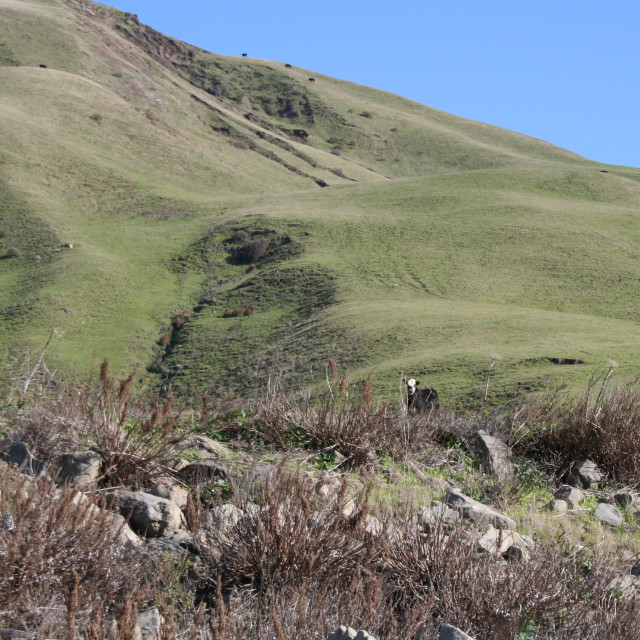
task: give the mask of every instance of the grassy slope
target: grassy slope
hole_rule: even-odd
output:
[[[200,387],[249,374],[249,385],[263,384],[269,373],[321,379],[326,357],[332,353],[355,377],[372,371],[382,395],[396,394],[401,371],[417,374],[442,389],[444,398],[461,401],[481,397],[492,352],[502,356],[492,381],[495,402],[520,388],[535,389],[561,379],[579,383],[609,356],[622,364],[626,376],[635,372],[640,353],[635,302],[640,292],[639,244],[640,170],[595,164],[538,140],[438,112],[399,97],[276,63],[217,56],[161,36],[118,11],[86,2],[87,12],[77,2],[0,0],[0,25],[8,36],[0,51],[0,131],[3,138],[0,254],[17,247],[23,255],[0,261],[1,348],[18,353],[39,348],[54,325],[65,334],[51,346],[50,359],[68,376],[107,356],[116,368],[154,363],[154,380],[175,376],[180,387]],[[221,250],[239,228],[272,240],[270,251],[251,274]],[[224,308],[256,305],[254,316],[222,319]],[[179,331],[171,332],[170,319],[185,308],[192,316]],[[554,365],[549,358],[578,358],[586,364],[570,367]],[[166,353],[155,343],[162,333],[172,337]]]

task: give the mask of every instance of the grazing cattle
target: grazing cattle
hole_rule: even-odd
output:
[[[309,79],[310,82],[315,82],[315,78],[311,77]]]
[[[242,53],[242,57],[246,57],[249,55],[246,53]]]
[[[425,412],[437,409],[439,405],[439,400],[437,390],[427,387],[422,389],[418,388],[419,382],[412,378],[406,381],[407,393],[407,405],[409,410],[413,412]]]
[[[292,68],[292,65],[288,63],[286,63],[285,66],[285,68]]]

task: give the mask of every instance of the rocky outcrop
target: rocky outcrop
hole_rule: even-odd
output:
[[[165,484],[161,485],[157,485],[151,488],[147,493],[170,501],[177,505],[182,510],[186,508],[188,496],[188,491],[180,486],[171,484]]]
[[[523,536],[514,531],[505,529],[498,529],[490,525],[483,535],[478,540],[478,549],[495,555],[499,555],[508,560],[520,561],[528,559],[529,554],[530,544]]]
[[[565,501],[570,509],[574,509],[578,507],[580,502],[584,499],[585,495],[583,491],[577,487],[566,484],[563,484],[558,488],[554,494],[554,496],[557,500],[561,500]]]

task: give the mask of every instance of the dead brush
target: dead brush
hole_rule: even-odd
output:
[[[438,527],[429,535],[421,535],[416,530],[404,529],[400,543],[389,547],[383,559],[387,579],[393,583],[392,597],[399,626],[403,633],[398,637],[410,637],[419,621],[435,637],[440,622],[444,620],[471,633],[478,640],[511,640],[528,631],[527,637],[564,639],[612,637],[607,630],[609,624],[613,626],[626,638],[637,637],[640,623],[637,617],[638,605],[633,598],[619,598],[614,607],[611,598],[615,596],[609,585],[615,574],[612,568],[612,557],[604,551],[583,565],[574,553],[541,547],[531,551],[526,566],[516,562],[501,562],[489,554],[478,554],[474,538],[461,526],[446,534],[442,527]],[[590,623],[600,616],[603,625],[596,628]]]
[[[135,550],[119,546],[116,541],[119,529],[111,513],[92,505],[91,498],[82,499],[69,485],[57,490],[53,482],[45,477],[29,481],[15,472],[6,472],[0,488],[0,627],[24,629],[32,633],[42,632],[55,633],[66,628],[68,637],[75,637],[74,630],[80,632],[91,624],[94,629],[102,628],[106,613],[118,614],[120,606],[144,579],[144,558]]]
[[[121,486],[137,488],[148,486],[157,478],[171,476],[173,472],[168,465],[175,448],[188,435],[178,427],[182,411],[174,408],[174,399],[171,392],[166,400],[157,399],[153,404],[144,396],[133,397],[132,388],[135,378],[135,371],[127,377],[115,382],[108,374],[108,364],[105,359],[101,371],[101,383],[98,389],[84,388],[73,403],[67,406],[68,414],[66,419],[74,424],[77,431],[93,444],[103,457],[103,471],[100,481],[103,486]]]
[[[577,400],[558,391],[546,398],[523,405],[511,417],[511,444],[518,453],[530,456],[544,463],[559,475],[563,474],[574,461],[584,458],[590,458],[619,482],[637,487],[640,474],[640,378],[610,390],[605,387],[610,375],[606,374],[600,380],[592,378],[582,396]],[[595,402],[592,396],[597,395]]]
[[[356,628],[363,628],[381,640],[411,639],[421,629],[424,637],[435,637],[443,620],[470,632],[479,640],[512,640],[517,637],[595,640],[606,637],[636,638],[640,632],[637,601],[610,585],[615,573],[613,557],[602,550],[587,558],[563,547],[531,549],[526,564],[501,560],[492,555],[478,553],[475,532],[464,525],[447,527],[440,521],[427,530],[406,519],[390,517],[382,533],[373,536],[364,530],[368,507],[361,502],[353,519],[342,515],[339,501],[323,510],[309,484],[281,469],[271,481],[250,492],[238,504],[245,514],[233,528],[223,531],[209,525],[201,539],[210,577],[204,595],[215,636],[221,640],[241,637],[251,628],[261,628],[260,637],[298,637],[323,638],[346,620]]]
[[[283,449],[295,447],[316,450],[334,450],[344,456],[344,465],[354,467],[375,465],[380,458],[388,456],[398,461],[404,460],[408,454],[413,454],[422,459],[432,460],[441,457],[440,452],[442,448],[435,440],[447,419],[445,412],[408,420],[406,414],[397,411],[388,403],[374,403],[370,382],[363,385],[342,385],[334,392],[332,387],[313,404],[297,404],[282,394],[274,394],[262,400],[257,406],[252,424],[255,437]],[[333,375],[328,368],[327,377]]]
[[[262,594],[272,589],[300,587],[311,581],[320,581],[328,587],[340,585],[344,588],[366,551],[363,533],[363,524],[368,509],[366,496],[358,501],[353,512],[347,516],[344,512],[348,500],[345,484],[329,504],[320,504],[311,483],[280,468],[275,475],[249,493],[252,505],[246,500],[237,502],[244,515],[232,529],[222,532],[218,526],[204,526],[200,535],[205,541],[202,551],[212,569],[213,575],[218,576],[224,591],[236,588],[248,588]],[[210,583],[210,598],[214,599],[215,583]]]

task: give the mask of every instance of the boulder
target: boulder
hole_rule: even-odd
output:
[[[233,504],[227,503],[213,508],[208,512],[213,526],[223,533],[228,532],[237,524],[244,514],[242,510]]]
[[[620,599],[637,599],[639,590],[638,578],[632,573],[612,578],[607,585],[606,590],[616,595]]]
[[[157,608],[152,608],[144,609],[139,611],[135,626],[133,630],[133,634],[126,636],[134,640],[162,640],[162,625],[164,621]],[[121,637],[118,627],[118,624],[115,618],[111,618],[108,624],[106,637],[110,640],[115,640]]]
[[[443,624],[440,628],[437,640],[475,640],[471,637],[457,628],[447,624]]]
[[[187,531],[180,529],[175,529],[173,530],[168,530],[164,531],[161,540],[167,540],[178,545],[182,548],[192,553],[197,552],[197,546],[194,537]]]
[[[319,475],[315,482],[314,489],[317,495],[323,504],[331,507],[336,504],[339,495],[342,487],[342,478],[338,474],[326,472]],[[350,495],[345,494],[341,508],[341,512],[345,517],[349,517],[354,513],[356,506],[353,499]]]
[[[600,502],[594,512],[596,517],[602,522],[604,522],[612,526],[620,526],[623,522],[623,517],[616,507],[608,503]]]
[[[554,497],[558,500],[563,500],[568,504],[569,508],[574,509],[578,507],[580,502],[584,499],[584,492],[578,488],[567,484],[563,484],[558,488],[554,494]]]
[[[21,473],[32,476],[38,476],[42,474],[44,470],[44,465],[39,461],[35,459],[25,443],[12,441],[7,437],[0,442],[0,459],[12,465],[16,465]]]
[[[125,517],[129,517],[129,524],[133,531],[146,537],[157,537],[162,535],[165,530],[181,528],[184,523],[184,517],[177,505],[170,501],[144,492],[114,491],[106,495],[109,506],[118,501],[120,513]]]
[[[365,517],[365,529],[366,533],[375,538],[383,532],[384,526],[381,520],[375,516],[368,514]]]
[[[587,489],[597,488],[598,484],[602,481],[602,474],[596,464],[592,460],[584,459],[574,463],[570,469],[566,477],[567,484],[576,487]]]
[[[161,485],[157,485],[151,488],[148,493],[155,496],[163,498],[172,502],[178,506],[182,510],[186,508],[188,495],[188,491],[177,485],[171,484],[165,484]]]
[[[431,531],[439,525],[450,529],[461,517],[458,511],[449,507],[445,504],[440,503],[434,506],[428,507],[423,507],[417,510],[410,521],[426,531]]]
[[[123,516],[118,513],[113,513],[110,520],[114,533],[117,533],[118,544],[122,546],[129,544],[136,546],[141,546],[143,543],[139,536],[130,528]]]
[[[96,451],[85,451],[67,454],[60,459],[60,471],[57,478],[57,483],[62,484],[68,482],[79,489],[87,489],[93,487],[101,474],[103,459]]]
[[[450,507],[458,511],[462,517],[470,520],[478,524],[490,524],[498,528],[515,529],[516,525],[515,521],[509,517],[465,495],[458,489],[451,489],[445,496],[444,500]]]
[[[514,468],[511,459],[511,453],[510,449],[504,442],[484,431],[479,431],[471,443],[471,450],[473,455],[480,463],[485,472],[494,476],[502,481],[508,481],[513,478],[514,472]]]
[[[557,514],[561,514],[565,513],[569,510],[570,506],[567,501],[563,500],[554,499],[547,505],[548,509],[552,511]]]

